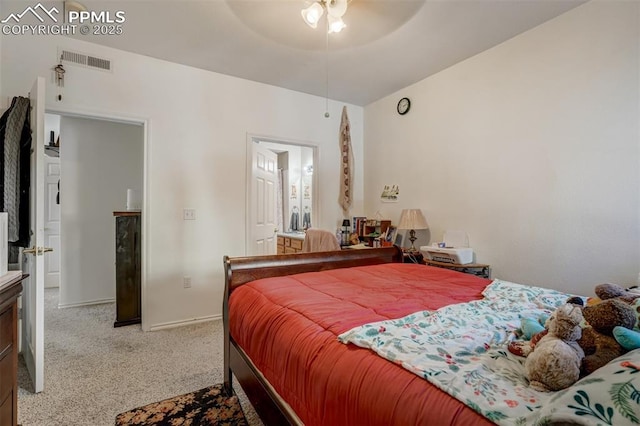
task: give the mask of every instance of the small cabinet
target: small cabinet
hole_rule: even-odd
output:
[[[141,216],[140,212],[125,211],[127,212],[114,212],[115,220],[115,236],[116,242],[115,246],[116,292],[116,319],[114,327],[141,323]]]

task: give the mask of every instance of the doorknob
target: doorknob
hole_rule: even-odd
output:
[[[26,249],[23,250],[23,254],[41,255],[45,253],[46,252],[52,252],[53,250],[52,248],[48,247],[39,247],[33,246],[33,247]]]

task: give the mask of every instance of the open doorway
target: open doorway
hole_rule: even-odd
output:
[[[305,229],[312,227],[319,222],[318,211],[318,145],[295,141],[250,135],[247,141],[247,208],[246,255],[276,254],[275,238],[279,234],[303,234]]]
[[[115,301],[115,241],[113,212],[126,210],[127,194],[130,189],[142,194],[144,177],[144,125],[136,123],[126,123],[94,118],[60,114],[45,114],[45,140],[47,157],[45,161],[45,240],[55,249],[45,265],[45,282],[47,287],[59,287],[59,308],[110,302]]]
[[[57,285],[58,307],[70,307],[115,301],[115,273],[110,271],[114,268],[115,240],[113,211],[126,209],[127,188],[139,188],[143,195],[146,167],[147,144],[146,139],[146,123],[88,117],[69,113],[51,114],[46,136],[34,138],[44,149],[37,153],[44,170],[34,182],[43,188],[41,193],[45,196],[40,205],[47,206],[39,226],[50,231],[51,223],[56,221],[58,234],[48,240],[53,246],[58,238],[58,256],[51,258],[51,253],[43,258],[49,257],[49,264],[42,277],[58,274],[58,279],[49,282],[49,288]],[[25,389],[30,392],[41,392],[44,383],[36,381],[31,389],[27,382]],[[37,302],[30,300],[26,303],[22,299],[22,309],[37,310]],[[46,116],[42,110],[42,127],[35,133],[44,135]],[[46,360],[46,354],[35,371],[43,371]],[[19,370],[25,371],[27,363],[21,363]],[[44,328],[37,331],[44,341]],[[25,335],[24,328],[19,325],[20,334]],[[143,255],[146,245],[143,237],[142,242]],[[145,278],[142,268],[142,285]],[[42,313],[43,322],[46,316]]]

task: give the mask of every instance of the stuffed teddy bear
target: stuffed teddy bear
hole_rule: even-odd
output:
[[[608,283],[603,283],[605,284],[600,284],[595,287],[595,293],[598,298],[602,300],[618,299],[626,303],[631,304],[637,299],[640,298],[640,294],[636,290],[626,289],[616,284]]]
[[[616,298],[630,304],[636,316],[639,317],[640,312],[640,288],[634,286],[626,289],[614,284],[602,284],[596,288],[596,294],[600,293],[599,296],[602,299]],[[638,332],[640,317],[633,328],[623,326],[617,326],[613,328],[613,336],[618,343],[626,350],[632,350],[640,348],[640,330]]]
[[[606,283],[598,285],[595,290],[597,297],[589,298],[587,305],[583,309],[584,318],[582,336],[578,342],[585,354],[581,369],[583,378],[629,350],[640,348],[640,332],[633,330],[637,323],[637,314],[636,309],[640,309],[640,293],[634,289],[625,289],[615,284]],[[508,346],[508,350],[515,355],[526,357],[533,351],[538,341],[546,334],[546,330],[539,332],[540,328],[535,319],[522,318],[520,329],[515,332],[517,336],[527,340],[520,340],[512,341]],[[581,297],[572,297],[566,302],[581,306],[585,305]]]
[[[555,391],[567,388],[579,379],[581,363],[584,357],[584,352],[577,342],[581,338],[583,316],[581,307],[571,304],[566,304],[557,308],[547,321],[545,325],[548,330],[547,334],[539,340],[535,347],[525,360],[525,371],[531,387],[540,391]]]
[[[614,327],[621,327],[631,330],[636,322],[636,316],[634,310],[626,303],[618,299],[606,299],[594,305],[582,308],[583,317],[587,325],[582,329],[582,336],[578,342],[585,354],[582,364],[582,375],[586,376],[627,351],[615,338],[613,333]]]

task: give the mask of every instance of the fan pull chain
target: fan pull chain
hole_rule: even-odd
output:
[[[325,112],[324,117],[329,118],[330,116],[328,104],[329,102],[329,30],[329,23],[327,18],[327,31],[325,31],[326,37],[326,75],[326,91],[325,108]]]

